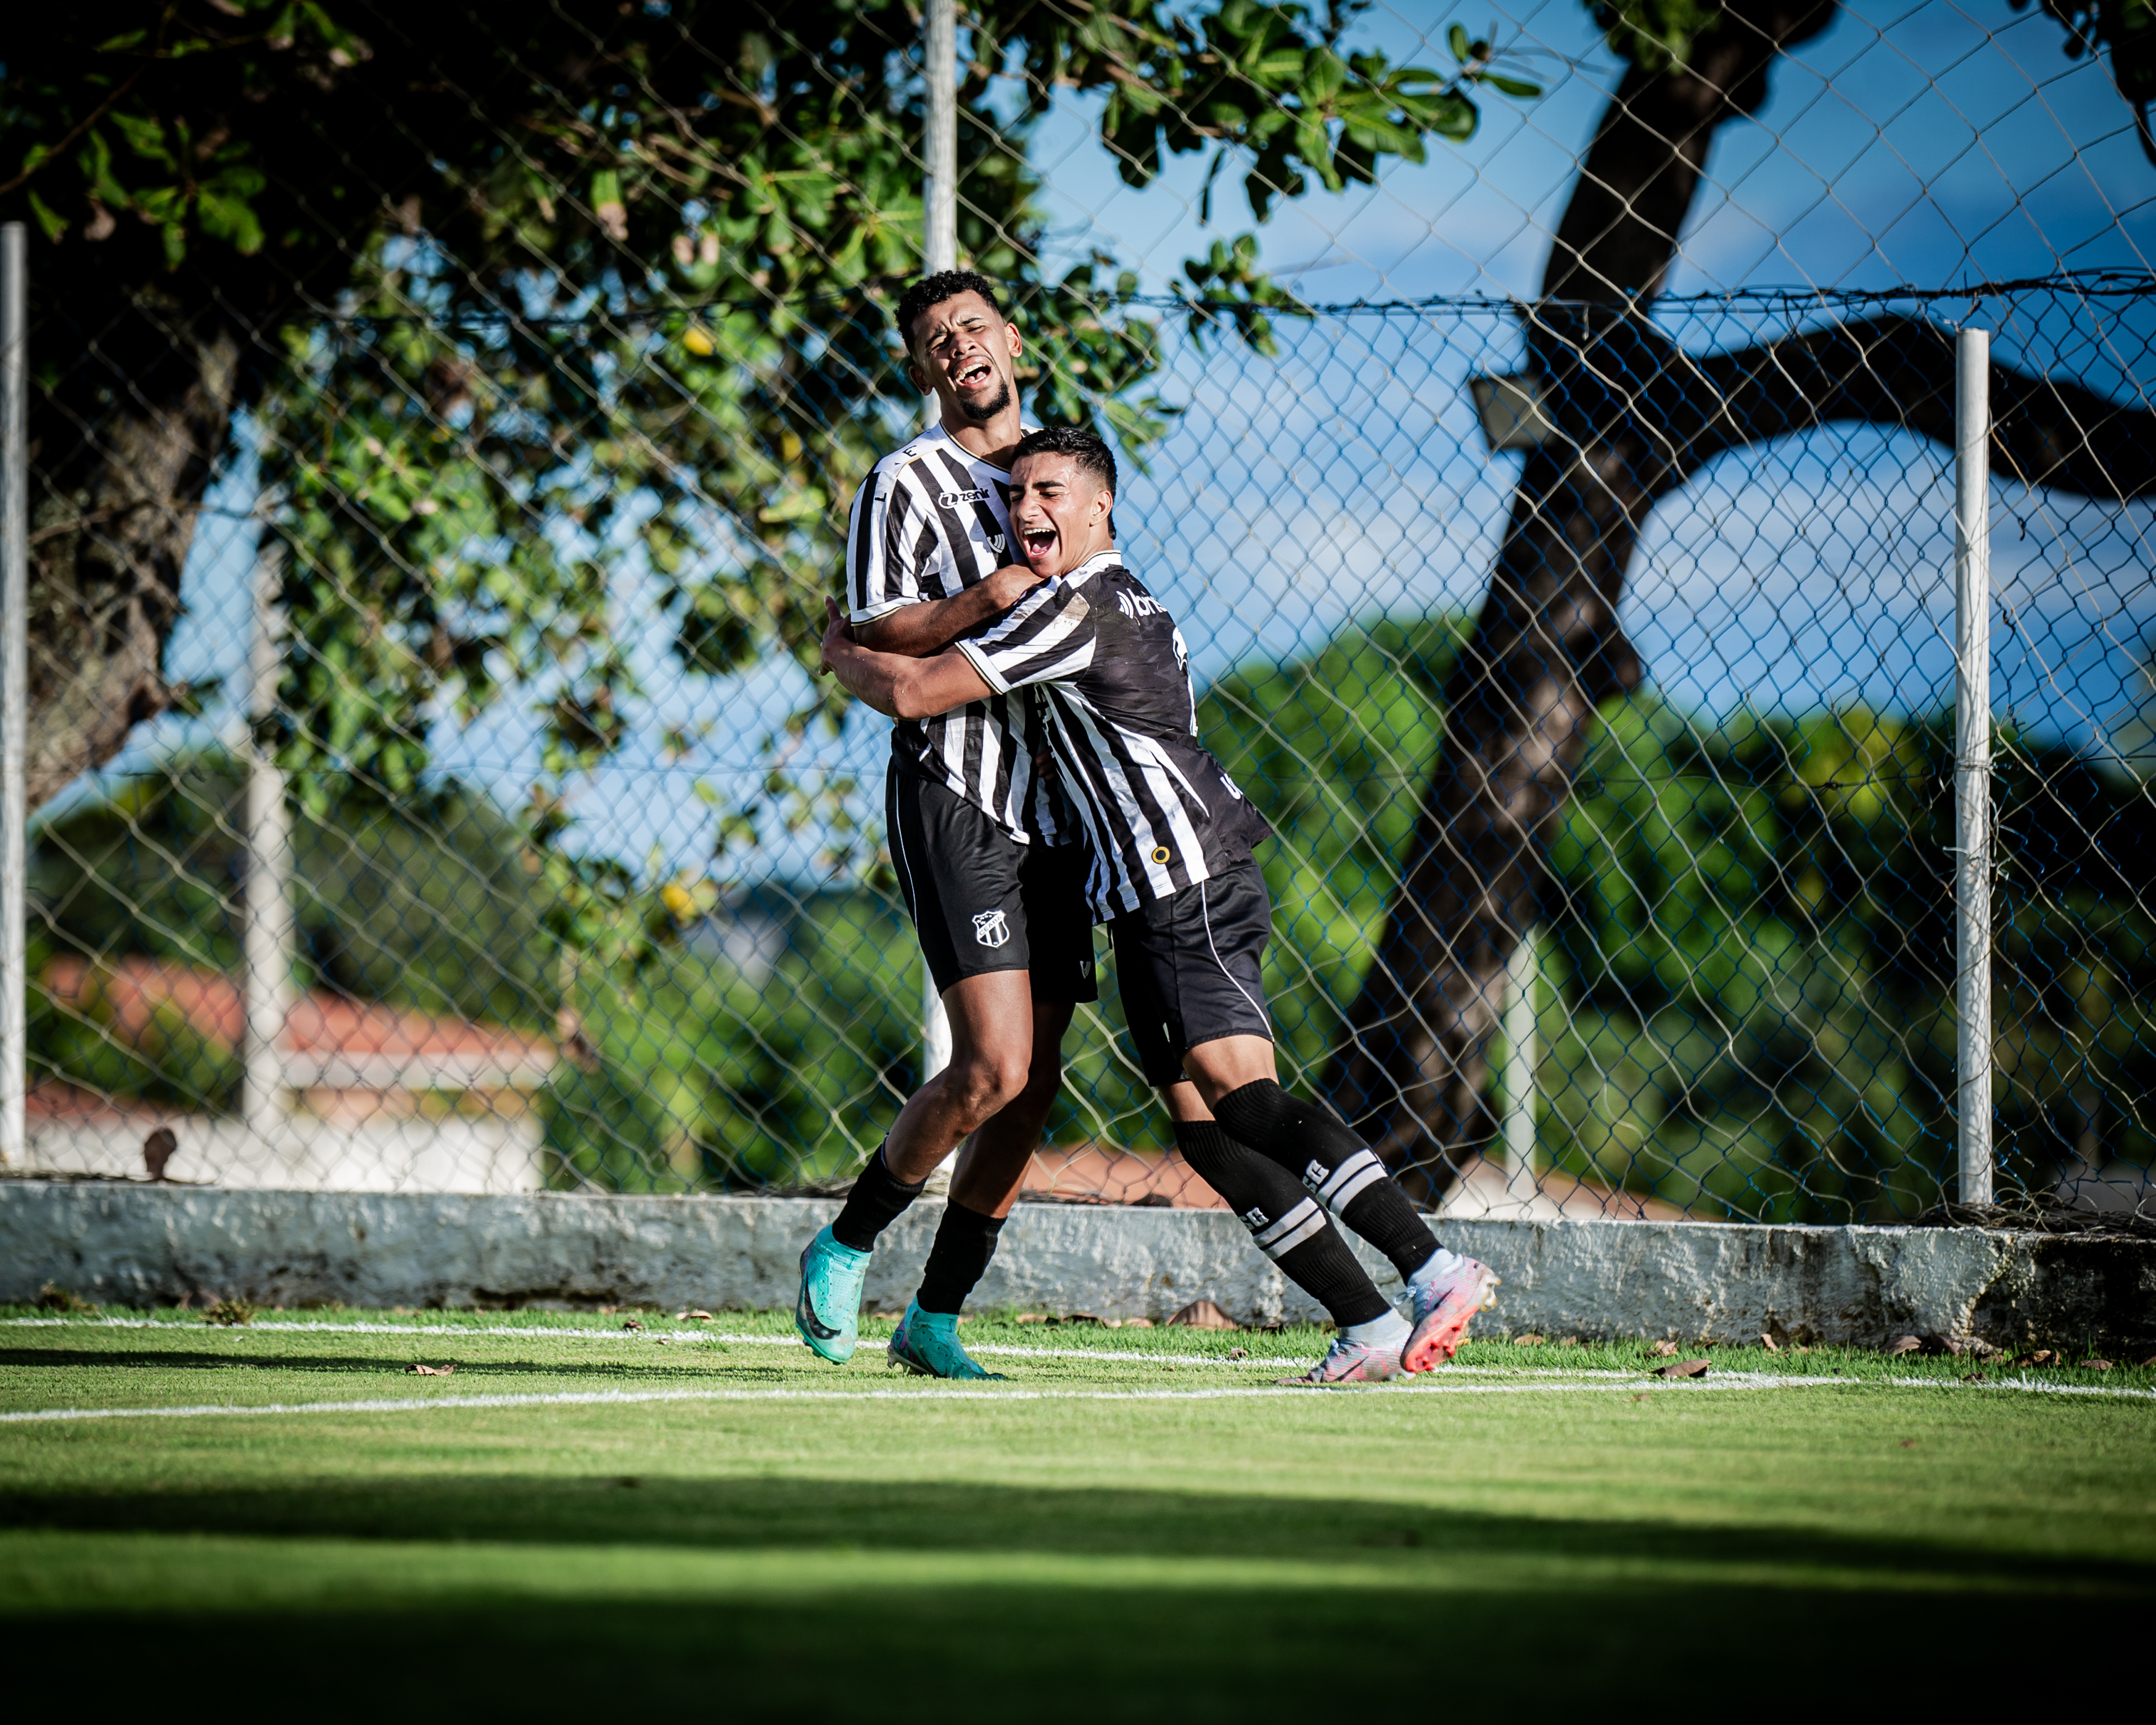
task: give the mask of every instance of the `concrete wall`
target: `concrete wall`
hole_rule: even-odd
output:
[[[92,1300],[141,1305],[203,1296],[236,1296],[272,1305],[538,1306],[610,1303],[764,1309],[791,1306],[801,1245],[837,1209],[832,1200],[269,1192],[30,1180],[0,1181],[0,1300],[31,1300],[48,1281]],[[1903,1333],[2127,1350],[2156,1347],[2156,1243],[2115,1244],[1969,1230],[1767,1228],[1692,1223],[1483,1220],[1440,1223],[1445,1243],[1484,1259],[1505,1279],[1485,1332],[1734,1339],[1761,1333],[1874,1346]],[[1162,1319],[1193,1298],[1209,1297],[1250,1325],[1321,1316],[1255,1249],[1225,1212],[1023,1204],[1014,1213],[975,1305]],[[870,1306],[896,1311],[913,1289],[940,1211],[924,1201],[886,1236],[866,1286]],[[1389,1291],[1399,1278],[1366,1255]]]

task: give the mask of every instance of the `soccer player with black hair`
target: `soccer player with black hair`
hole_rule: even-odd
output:
[[[983,1273],[1060,1082],[1060,1042],[1078,1002],[1096,999],[1091,921],[1071,909],[1082,901],[1082,845],[1055,774],[1035,770],[1049,746],[1038,694],[981,687],[963,701],[898,718],[886,782],[887,829],[894,865],[952,1034],[950,1065],[915,1091],[834,1219],[804,1248],[795,1321],[805,1343],[822,1358],[842,1363],[855,1351],[862,1286],[876,1238],[920,1194],[930,1173],[964,1143],[923,1280],[889,1348],[893,1362],[939,1378],[985,1378],[956,1337],[960,1305]],[[913,382],[938,400],[939,424],[880,460],[852,504],[847,557],[850,635],[883,656],[936,655],[1000,614],[1043,578],[1009,555],[1008,462],[1024,433],[1013,372],[1021,336],[1000,309],[996,283],[973,271],[942,271],[912,285],[896,314]]]
[[[1199,741],[1185,644],[1171,616],[1123,563],[1112,542],[1116,465],[1102,440],[1084,430],[1051,429],[1029,434],[1013,455],[1009,514],[1020,557],[1040,581],[989,628],[930,658],[903,658],[869,650],[851,638],[835,605],[824,643],[824,667],[860,698],[903,722],[1035,687],[1045,691],[1051,747],[1086,838],[1086,898],[1093,915],[1109,921],[1128,1021],[1148,1079],[1164,1091],[1185,1157],[1241,1218],[1258,1245],[1332,1315],[1339,1333],[1306,1382],[1340,1384],[1427,1370],[1452,1354],[1476,1313],[1493,1302],[1496,1279],[1483,1264],[1445,1250],[1369,1148],[1323,1106],[1291,1096],[1280,1086],[1260,973],[1271,908],[1252,850],[1271,829]],[[1327,1214],[1327,1210],[1392,1260],[1406,1282],[1410,1312],[1404,1317],[1377,1289]]]

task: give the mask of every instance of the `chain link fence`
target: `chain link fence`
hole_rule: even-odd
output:
[[[1059,87],[1097,92],[1079,117],[1135,186],[1192,157],[1248,178],[1254,208],[1414,159],[1535,90],[1532,31],[1500,48],[1424,23],[1438,74],[1343,39],[1354,14],[1230,7],[1212,13],[961,18],[961,252],[1014,283],[1032,410],[1101,424],[1124,452],[1122,545],[1190,640],[1205,737],[1280,833],[1260,855],[1277,909],[1267,978],[1286,1082],[1327,1097],[1453,1212],[1830,1221],[1911,1219],[1954,1194],[1953,331],[1993,331],[1997,1179],[2002,1194],[2111,1209],[2143,1206],[2156,1144],[2150,776],[2156,772],[2156,286],[2144,271],[2082,270],[1972,289],[1660,294],[1677,223],[1645,281],[1599,238],[1558,223],[1545,294],[1320,301],[1265,274],[1255,242],[1197,247],[1175,290],[1118,263],[1107,207],[1057,229]],[[790,14],[718,27],[699,8],[555,8],[479,46],[400,108],[361,74],[418,51],[396,7],[297,32],[326,117],[360,111],[398,134],[372,164],[275,163],[246,208],[285,216],[357,172],[372,212],[327,264],[259,249],[204,294],[151,272],[118,304],[80,288],[102,239],[54,197],[33,306],[29,1169],[363,1190],[803,1191],[849,1179],[924,1071],[921,969],[879,829],[886,721],[842,706],[806,668],[854,488],[920,417],[886,309],[919,257],[913,27],[894,8],[815,38]],[[1101,1007],[1082,1011],[1029,1194],[1067,1201],[1205,1204],[1131,1056],[1103,939]],[[1610,112],[1643,114],[1675,76],[1634,43]],[[145,235],[206,251],[205,202],[178,236],[126,187]],[[1793,13],[1762,54],[1788,53],[1817,23]]]

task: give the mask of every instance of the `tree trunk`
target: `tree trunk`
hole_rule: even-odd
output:
[[[1548,388],[1563,435],[1530,454],[1508,537],[1475,634],[1447,682],[1445,740],[1417,833],[1414,860],[1357,1010],[1348,1074],[1363,1085],[1364,1130],[1388,1158],[1429,1168],[1440,1190],[1451,1159],[1430,1163],[1428,1144],[1455,1153],[1481,1127],[1482,1045],[1501,1008],[1499,978],[1521,934],[1537,917],[1543,837],[1563,809],[1596,702],[1638,685],[1642,668],[1614,621],[1625,568],[1646,511],[1720,453],[1839,422],[1893,425],[1949,444],[1955,418],[1953,340],[1937,324],[1900,315],[1881,316],[1697,359],[1640,322],[1589,307],[1543,308]],[[2110,501],[2156,495],[2156,411],[2124,405],[2075,384],[1993,367],[1991,467],[2012,480]],[[1393,1053],[1397,1065],[1368,1059],[1373,1048]]]
[[[1558,408],[1559,437],[1529,455],[1487,598],[1445,688],[1445,735],[1394,902],[1324,1086],[1335,1104],[1395,1168],[1421,1168],[1434,1194],[1450,1185],[1466,1145],[1488,1135],[1486,1044],[1497,1021],[1508,955],[1538,915],[1542,845],[1562,810],[1585,749],[1587,721],[1601,699],[1637,686],[1642,666],[1616,623],[1624,572],[1653,493],[1650,480],[1675,452],[1649,449],[1635,414],[1594,415],[1578,359],[1578,339],[1606,333],[1663,284],[1717,127],[1759,106],[1774,58],[1832,21],[1832,0],[1736,0],[1680,69],[1628,70],[1602,120],[1556,235],[1543,291],[1575,305],[1530,318],[1530,349]]]
[[[82,773],[112,759],[137,725],[166,710],[172,699],[163,676],[163,650],[178,615],[180,581],[203,494],[227,438],[241,382],[242,343],[227,320],[214,315],[191,318],[171,297],[146,290],[109,326],[88,331],[72,327],[64,306],[52,306],[33,332],[33,369],[55,377],[50,389],[33,388],[31,421],[30,714],[26,741],[27,803],[33,811]]]

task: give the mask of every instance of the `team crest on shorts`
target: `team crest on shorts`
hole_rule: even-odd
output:
[[[1007,943],[1011,936],[1005,913],[1001,908],[974,914],[972,919],[977,941],[985,947],[998,948]]]

